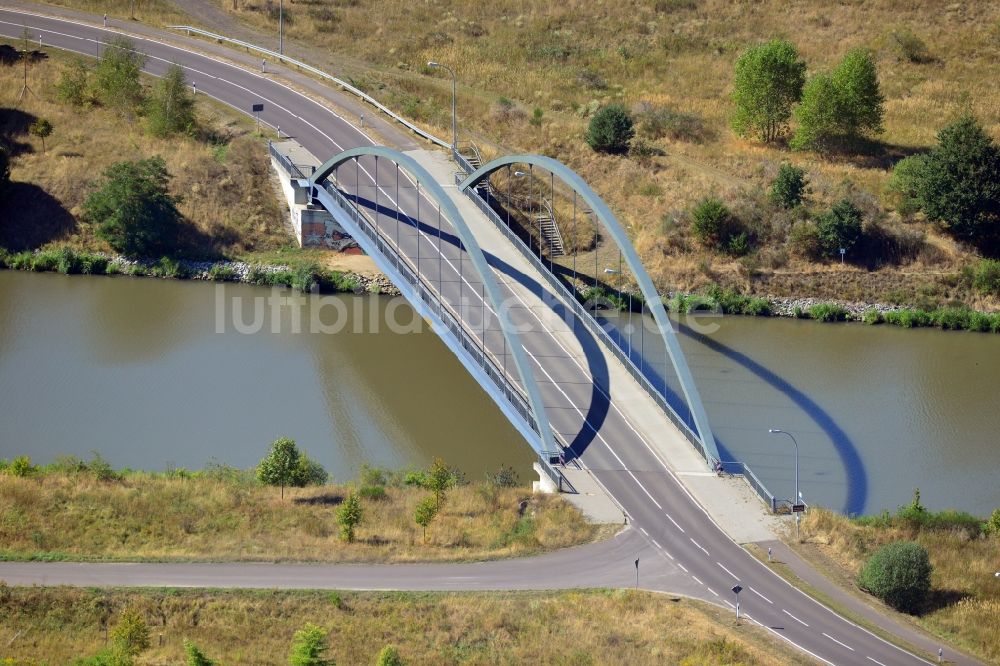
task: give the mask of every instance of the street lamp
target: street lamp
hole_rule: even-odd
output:
[[[427,63],[428,67],[440,68],[444,69],[450,73],[452,78],[452,126],[453,142],[452,146],[455,153],[458,153],[457,136],[457,78],[453,70],[447,66],[433,61]]]
[[[801,494],[799,490],[799,449],[797,441],[794,436],[787,432],[779,429],[769,429],[769,434],[785,434],[791,439],[795,447],[795,499],[793,502],[793,506],[799,502],[801,498]],[[798,540],[799,534],[800,513],[795,511],[796,523],[796,537]]]
[[[279,55],[283,55],[283,0],[279,0]]]

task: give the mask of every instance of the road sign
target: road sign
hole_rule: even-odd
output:
[[[739,585],[735,585],[732,589],[733,592],[738,595],[742,590],[743,588]]]
[[[790,510],[794,513],[800,513],[805,511],[805,505],[803,504],[793,504]]]
[[[256,103],[258,104],[253,104],[252,109],[252,111],[256,113],[258,112],[262,112],[264,109],[264,104],[262,103]]]

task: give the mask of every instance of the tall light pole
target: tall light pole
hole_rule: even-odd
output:
[[[427,66],[435,68],[442,68],[449,72],[452,78],[452,128],[453,140],[452,147],[454,152],[458,153],[457,136],[457,78],[453,70],[449,67],[434,61],[428,61]]]
[[[769,429],[769,434],[786,434],[792,441],[795,448],[795,498],[793,501],[793,505],[798,503],[801,496],[799,489],[799,449],[797,441],[791,433],[778,429]],[[796,525],[796,538],[799,538],[800,513],[795,511]]]
[[[283,0],[279,0],[279,54],[283,56]]]

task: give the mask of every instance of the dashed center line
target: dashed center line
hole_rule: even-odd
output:
[[[751,586],[748,586],[751,592],[752,592],[770,604],[773,604],[773,602],[765,596],[759,592]]]
[[[738,581],[740,581],[739,577],[738,577],[734,574],[726,567],[720,562],[717,561],[716,564],[732,577]]]
[[[672,522],[677,529],[683,533],[685,533],[685,530],[674,520],[670,514],[664,513],[668,519]]]
[[[714,596],[718,597],[720,595],[711,588],[706,586],[709,592],[711,592]]]
[[[832,641],[854,652],[854,648],[834,638],[823,631],[822,635],[826,637]]]
[[[698,584],[703,585],[705,584],[697,577],[693,575],[692,576],[692,577]]]
[[[798,622],[804,626],[809,627],[809,625],[786,610],[782,608],[782,612],[783,612],[794,620]]]
[[[682,564],[678,562],[678,566],[686,573],[688,573],[688,569]]]
[[[693,538],[689,537],[690,541],[697,547],[704,552],[707,557],[710,553],[696,541]]]
[[[886,666],[885,664],[869,656],[866,656],[867,659],[871,661],[880,666]]]

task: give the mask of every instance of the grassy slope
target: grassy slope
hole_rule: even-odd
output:
[[[860,187],[877,205],[893,159],[932,144],[937,131],[967,103],[995,136],[1000,137],[1000,110],[996,105],[995,82],[1000,75],[1000,6],[980,0],[943,7],[939,1],[853,0],[848,2],[691,0],[534,3],[504,0],[498,3],[374,1],[365,3],[304,0],[286,3],[286,34],[335,55],[314,54],[399,110],[447,133],[450,119],[450,88],[445,75],[421,66],[431,58],[455,66],[460,82],[460,123],[483,143],[556,155],[584,175],[615,206],[661,285],[693,288],[715,280],[748,286],[762,293],[909,301],[961,297],[980,307],[992,307],[953,285],[950,277],[970,255],[920,221],[904,225],[893,213],[884,221],[889,227],[927,235],[927,243],[914,262],[872,273],[849,266],[815,264],[796,258],[786,245],[787,222],[779,222],[757,259],[743,263],[700,251],[689,236],[687,220],[677,214],[710,192],[726,196],[744,208],[754,208],[755,193],[768,184],[781,160],[790,160],[809,169],[814,199],[820,207]],[[813,72],[829,70],[850,47],[867,46],[876,51],[886,104],[886,132],[875,155],[829,160],[741,141],[728,129],[732,66],[742,47],[770,36],[793,40]],[[587,121],[574,109],[614,101],[632,105],[644,100],[699,117],[704,127],[702,142],[666,138],[653,142],[666,153],[646,165],[624,158],[594,156],[581,141]],[[892,34],[907,28],[926,43],[933,62],[918,65],[903,59]],[[246,0],[234,15],[270,35],[275,23],[264,2]],[[503,96],[517,102],[513,113],[503,113],[496,101]],[[538,127],[528,121],[536,106],[544,113]],[[751,285],[746,275],[752,266],[763,272]],[[367,73],[357,74],[359,60],[373,64]],[[233,14],[230,0],[215,0],[219,7]]]
[[[410,593],[232,592],[189,590],[149,591],[109,591],[0,587],[0,639],[4,656],[12,656],[16,664],[55,664],[99,650],[104,644],[104,621],[113,626],[119,609],[128,604],[143,610],[150,627],[152,647],[138,658],[137,664],[181,663],[183,639],[194,641],[208,656],[222,663],[286,664],[293,633],[310,621],[330,630],[330,656],[339,664],[373,664],[383,645],[395,644],[405,664],[637,664],[656,663],[695,666],[724,663],[734,666],[810,663],[776,639],[749,625],[734,627],[728,612],[687,600],[674,601],[651,593],[593,591],[477,594]]]
[[[899,522],[890,527],[877,527],[862,525],[827,510],[815,509],[808,514],[802,524],[804,543],[797,549],[828,575],[846,588],[854,589],[853,581],[864,561],[881,545],[896,540],[913,540],[927,548],[934,568],[931,605],[926,612],[914,619],[920,626],[970,650],[991,662],[1000,660],[1000,592],[994,574],[1000,551],[1000,536],[971,538],[962,530],[911,529]],[[902,621],[911,621],[910,617],[896,614]],[[872,603],[879,603],[871,597],[866,597]]]
[[[0,246],[17,249],[67,244],[77,248],[108,249],[89,226],[76,220],[88,191],[88,184],[98,179],[102,171],[114,161],[162,155],[172,176],[171,191],[184,197],[179,209],[188,222],[184,234],[191,253],[237,255],[253,248],[276,248],[291,241],[283,230],[283,217],[270,180],[266,147],[252,136],[252,123],[232,110],[198,96],[197,109],[201,130],[198,136],[157,139],[145,131],[141,120],[120,119],[112,111],[98,107],[82,110],[56,100],[55,84],[72,56],[50,49],[47,58],[29,68],[29,84],[36,94],[19,107],[15,104],[22,77],[21,66],[0,66],[0,117],[18,148],[11,175],[18,196],[10,196],[3,211],[4,222],[0,230]],[[45,117],[55,128],[43,151],[41,141],[27,134],[27,126],[37,117]],[[0,41],[19,47],[20,42]]]
[[[86,473],[48,472],[24,479],[0,473],[0,555],[7,558],[217,560],[365,562],[450,561],[515,557],[578,544],[611,535],[610,527],[588,524],[579,511],[557,496],[535,496],[526,488],[502,489],[496,498],[483,495],[481,483],[453,488],[443,509],[428,530],[426,544],[413,518],[415,506],[428,492],[417,487],[388,487],[385,501],[363,501],[364,517],[353,545],[341,541],[336,520],[337,505],[351,488],[341,485],[286,490],[282,501],[277,488],[263,487],[237,475],[191,478],[170,478],[142,473],[129,473],[120,481],[101,481]],[[531,497],[524,519],[519,517],[518,502]]]

